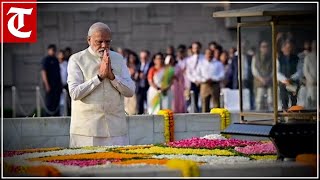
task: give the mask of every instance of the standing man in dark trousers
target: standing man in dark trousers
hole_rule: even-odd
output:
[[[150,52],[147,50],[142,50],[140,53],[140,65],[138,74],[137,93],[136,91],[137,101],[137,110],[138,114],[144,114],[144,105],[145,101],[147,104],[147,92],[149,88],[149,84],[147,79],[147,75],[149,71],[152,66],[152,64],[150,60]]]
[[[48,55],[42,60],[42,67],[41,72],[42,80],[44,84],[46,94],[45,97],[45,104],[47,108],[50,112],[46,112],[45,116],[59,116],[59,107],[60,97],[62,90],[62,84],[61,79],[59,62],[57,58],[56,57],[56,45],[52,44],[48,46],[47,51]]]
[[[201,61],[204,59],[204,55],[200,53],[201,47],[201,43],[199,42],[193,42],[191,46],[192,55],[189,57],[188,58],[186,62],[187,63],[186,74],[188,79],[191,83],[190,90],[194,92],[195,111],[195,112],[199,112],[198,100],[199,98],[200,89],[200,85],[199,76],[197,70],[196,70]]]

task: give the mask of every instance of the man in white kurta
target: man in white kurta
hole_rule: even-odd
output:
[[[70,131],[70,147],[93,146],[118,145],[124,145],[128,144],[128,136],[127,138],[128,127],[125,116],[124,105],[124,97],[132,97],[135,90],[135,85],[130,76],[124,58],[119,54],[110,50],[111,36],[111,31],[108,26],[99,22],[91,26],[88,33],[88,48],[72,55],[69,60],[68,71],[68,83],[72,104]]]

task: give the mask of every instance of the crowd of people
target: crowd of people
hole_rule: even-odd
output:
[[[125,106],[127,114],[156,114],[160,108],[168,108],[177,113],[185,113],[191,111],[190,91],[193,92],[195,103],[195,112],[209,112],[211,108],[224,106],[221,101],[220,94],[222,88],[239,89],[238,74],[238,53],[237,49],[233,47],[228,50],[223,49],[222,45],[213,41],[203,48],[201,42],[194,42],[188,47],[182,44],[175,48],[172,46],[168,46],[165,52],[159,52],[151,56],[149,50],[143,50],[137,53],[129,49],[118,48],[117,51],[127,60],[127,64],[132,78],[135,82],[137,87],[135,96],[131,98],[125,98]],[[298,47],[290,32],[286,33],[279,33],[277,37],[278,48],[277,57],[277,72],[280,106],[282,110],[287,111],[290,107],[298,104],[308,109],[316,109],[316,104],[317,100],[316,93],[317,84],[316,71],[316,40],[305,40],[302,48]],[[248,89],[249,93],[249,98],[250,110],[261,111],[273,111],[273,66],[271,41],[267,39],[261,39],[258,43],[257,49],[249,45],[249,40],[244,40],[241,45],[242,73],[242,80],[243,88]]]
[[[138,114],[155,114],[161,109],[170,109],[177,113],[184,113],[191,112],[191,98],[194,97],[194,112],[209,112],[211,108],[222,107],[220,93],[222,88],[239,89],[238,76],[238,52],[236,48],[224,49],[222,45],[214,41],[205,46],[198,42],[194,42],[189,46],[182,44],[177,47],[168,46],[165,52],[159,52],[152,54],[146,49],[136,52],[126,48],[119,48],[115,50],[125,58],[130,75],[136,86],[135,96],[124,98],[125,110],[129,115]],[[311,109],[316,109],[317,95],[317,76],[316,41],[305,40],[302,52],[296,45],[293,37],[288,33],[279,33],[277,37],[277,75],[281,106],[284,111],[291,106],[299,104]],[[249,45],[249,40],[244,40],[241,45],[242,77],[243,87],[249,90],[250,109],[258,111],[273,111],[273,67],[271,41],[266,39],[261,39],[256,49]],[[61,94],[63,87],[68,91],[67,78],[67,72],[68,60],[71,54],[71,48],[59,50],[56,57],[56,46],[51,44],[48,48],[48,56],[42,60],[42,77],[46,94],[46,105],[50,111],[54,111],[59,107],[67,105],[70,113],[70,103],[66,105]],[[57,111],[54,115],[60,115],[64,112]]]

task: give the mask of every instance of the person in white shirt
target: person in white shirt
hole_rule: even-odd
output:
[[[63,88],[67,90],[68,90],[67,77],[68,74],[67,73],[68,62],[65,58],[65,51],[63,50],[59,50],[57,57],[59,62],[60,70],[61,79]],[[66,98],[67,98],[65,103],[65,97],[64,93],[61,93],[60,100],[60,115],[62,116],[66,114],[66,112],[64,112],[64,107],[69,105],[70,104],[69,99],[69,94],[67,94]],[[67,105],[66,103],[67,101]]]
[[[317,57],[316,50],[317,52],[316,45],[316,40],[312,41],[312,49],[310,53],[305,56],[303,67],[303,72],[305,76],[306,80],[306,87],[307,91],[306,102],[306,108],[311,109],[316,109],[317,107]]]
[[[132,97],[135,92],[135,84],[131,78],[123,56],[115,52],[110,50],[111,38],[111,30],[105,23],[97,22],[89,28],[87,40],[89,47],[86,49],[72,55],[69,60],[68,71],[68,81],[70,95],[72,100],[72,107],[70,129],[70,147],[93,146],[120,145],[124,145],[128,144],[128,126],[126,121],[124,107],[124,97]]]
[[[196,69],[200,62],[201,61],[203,60],[203,54],[200,54],[201,47],[201,43],[199,42],[193,42],[192,45],[192,51],[193,55],[189,57],[188,58],[186,62],[187,66],[186,67],[186,75],[191,84],[190,86],[190,90],[194,92],[195,108],[195,112],[199,112],[198,101],[199,97],[200,85],[198,78],[198,75]],[[190,105],[191,102],[189,100],[188,104]]]
[[[215,58],[213,58],[213,53],[210,49],[206,49],[205,53],[205,57],[203,59],[200,63],[197,69],[196,69],[198,73],[199,81],[201,84],[200,89],[200,93],[202,104],[202,112],[210,112],[210,101],[212,98],[214,108],[216,108],[220,107],[220,81],[223,80],[224,76],[224,67],[222,63],[218,60]]]

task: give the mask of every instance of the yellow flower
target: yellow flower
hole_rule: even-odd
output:
[[[251,155],[250,158],[257,160],[276,160],[277,159],[277,155]]]
[[[196,177],[200,176],[200,172],[199,167],[198,167],[196,162],[189,160],[176,159],[172,159],[168,161],[167,162],[166,164],[168,168],[175,169],[179,169],[184,177]]]
[[[168,109],[163,109],[165,110],[160,110],[158,113],[158,115],[163,115],[164,119],[164,134],[165,142],[170,142],[174,140],[174,126],[173,113],[172,111]]]
[[[232,156],[236,154],[228,150],[212,149],[213,150],[207,149],[203,149],[185,148],[179,148],[165,147],[153,146],[153,147],[141,149],[128,150],[122,151],[120,152],[128,153],[147,154],[181,154],[200,155],[209,155],[228,156]]]
[[[223,108],[215,108],[211,109],[210,113],[213,114],[219,114],[220,116],[220,129],[223,130],[230,125],[231,121],[230,117],[230,113],[227,109]],[[229,137],[228,135],[225,136]]]

